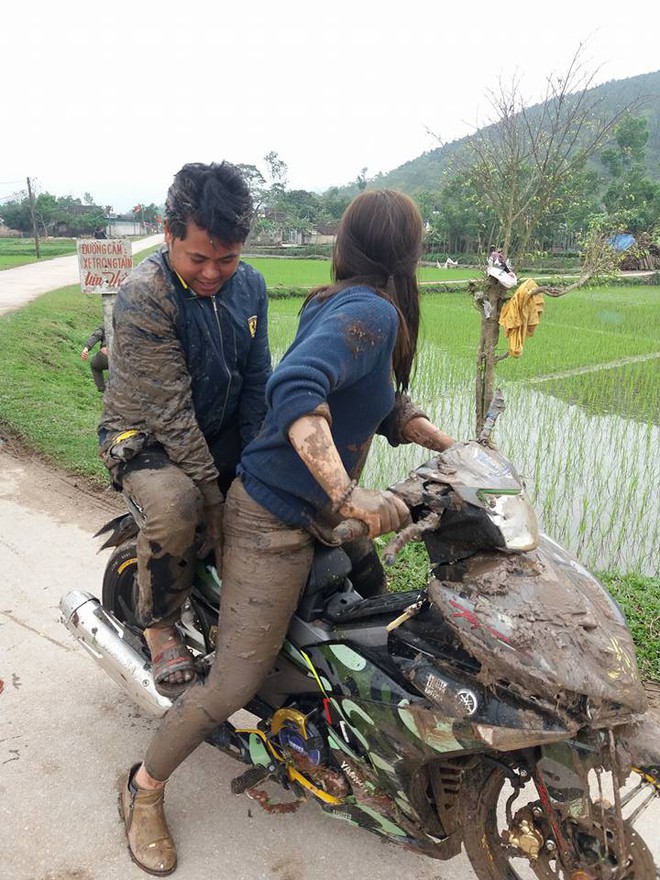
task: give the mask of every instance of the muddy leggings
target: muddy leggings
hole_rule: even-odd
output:
[[[144,763],[147,771],[155,779],[164,781],[208,735],[251,699],[272,667],[286,634],[290,618],[295,610],[311,567],[314,539],[307,531],[288,527],[251,499],[239,479],[235,480],[227,496],[224,520],[223,576],[215,661],[206,682],[192,685],[171,707],[149,745]]]

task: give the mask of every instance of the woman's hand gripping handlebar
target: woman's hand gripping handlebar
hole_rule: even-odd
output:
[[[346,518],[332,531],[341,544],[366,535],[373,538],[383,534],[399,531],[411,522],[410,511],[404,502],[390,491],[367,489],[354,486],[337,511]]]

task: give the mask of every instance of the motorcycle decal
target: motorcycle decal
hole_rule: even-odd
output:
[[[346,668],[355,671],[361,671],[365,669],[367,665],[366,659],[351,649],[341,645],[330,645],[329,650]]]
[[[415,814],[413,808],[410,802],[406,796],[404,792],[399,792],[395,797],[395,801],[399,808],[407,815]]]
[[[354,826],[360,827],[360,823],[357,819],[353,817],[353,813],[356,808],[352,806],[343,806],[340,808],[334,809],[324,808],[326,814],[334,818],[342,820]]]
[[[372,729],[375,725],[375,722],[353,702],[349,700],[342,700],[341,709],[349,724],[351,733],[366,751],[369,747],[369,739],[355,725],[350,723],[353,719],[353,716],[357,716],[359,724],[359,719],[363,719]]]
[[[438,752],[462,751],[463,747],[453,734],[453,721],[441,721],[432,713],[428,713],[431,724],[425,725],[423,732],[419,727],[416,719],[411,711],[411,707],[402,703],[398,709],[399,716],[408,730],[416,736],[419,740]]]
[[[465,619],[472,629],[483,629],[499,641],[514,649],[511,643],[511,639],[491,626],[481,621],[473,609],[467,607],[453,600],[449,600],[449,604],[458,610],[450,615],[453,618]]]
[[[377,822],[382,830],[382,833],[396,837],[407,837],[408,834],[391,821],[375,810],[364,804],[357,804],[358,808],[372,818],[376,822]]]
[[[272,758],[264,744],[259,733],[251,733],[249,737],[249,744],[250,758],[253,764],[260,766],[269,766],[273,763]],[[240,733],[245,731],[236,731]]]
[[[126,568],[133,565],[137,565],[137,557],[136,557],[125,560],[121,565],[118,566],[117,570],[117,574],[120,575],[124,572]]]
[[[357,774],[346,760],[340,762],[340,768],[351,783],[355,786],[357,786],[363,789],[364,785],[362,778]]]
[[[357,755],[350,746],[352,745],[347,740],[338,738],[335,732],[330,730],[328,733],[327,738],[328,746],[335,752],[341,752],[347,754],[352,758],[357,759]],[[341,757],[336,756],[339,764],[341,761]]]
[[[448,683],[433,672],[429,672],[423,685],[422,686],[425,694],[431,699],[438,702],[441,702],[448,688]]]
[[[304,667],[306,664],[302,652],[293,645],[289,640],[285,639],[281,649],[282,653],[290,659]]]
[[[376,768],[384,770],[388,773],[391,774],[395,773],[395,769],[393,765],[385,760],[381,756],[376,753],[371,752],[370,759]]]
[[[331,683],[326,679],[321,678],[308,654],[303,651],[299,651],[304,660],[312,676],[318,684],[320,690],[325,696],[332,688]]]
[[[614,655],[618,665],[608,671],[608,675],[611,680],[617,681],[625,677],[630,677],[634,680],[638,680],[638,674],[635,662],[616,637],[612,636],[610,640],[610,646],[606,649]]]
[[[457,691],[456,695],[466,708],[467,714],[468,716],[472,716],[477,712],[478,706],[478,700],[476,694],[472,691],[468,689],[462,689]]]

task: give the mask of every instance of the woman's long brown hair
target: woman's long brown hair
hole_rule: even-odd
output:
[[[399,313],[399,326],[393,356],[393,370],[397,388],[403,391],[408,389],[417,346],[420,316],[419,288],[417,283],[416,270],[422,247],[423,221],[414,201],[404,194],[393,190],[369,190],[362,193],[351,202],[342,216],[333,252],[332,267],[333,285],[315,289],[305,301],[303,308],[313,298],[325,299],[351,286],[362,284],[372,287],[378,294],[392,303]]]

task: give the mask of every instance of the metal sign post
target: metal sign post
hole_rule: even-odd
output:
[[[112,318],[116,293],[118,289],[133,268],[131,241],[124,239],[79,239],[77,245],[81,291],[85,293],[101,294],[106,344],[110,353],[112,347]]]

